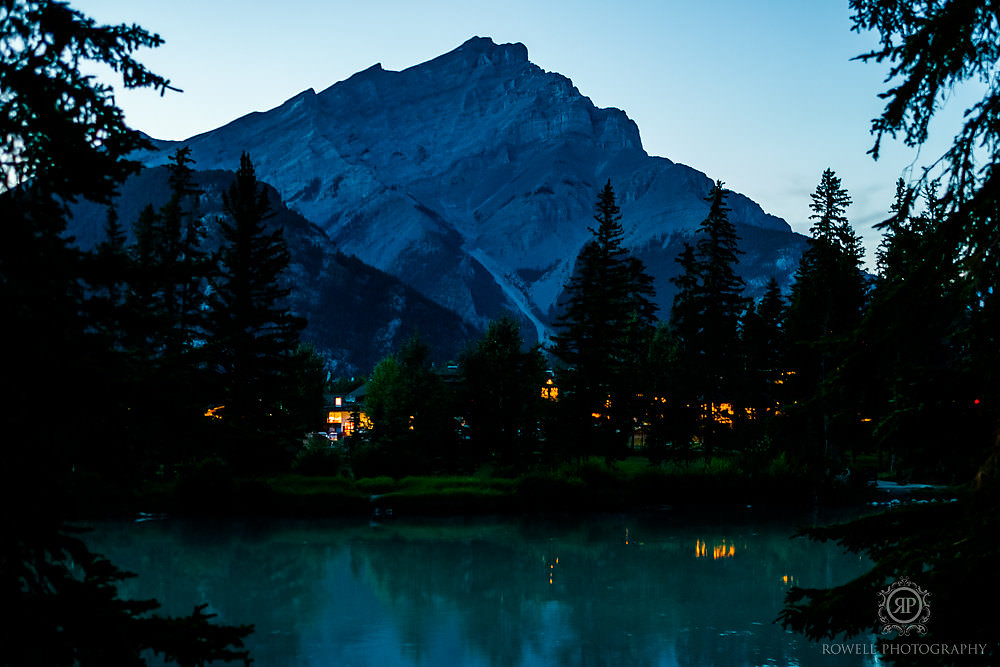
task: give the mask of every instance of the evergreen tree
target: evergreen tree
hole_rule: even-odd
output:
[[[160,212],[162,235],[160,249],[162,266],[167,278],[167,288],[170,293],[166,300],[171,317],[174,345],[181,352],[190,350],[194,342],[203,335],[205,325],[203,314],[205,288],[211,272],[210,260],[203,246],[205,231],[198,214],[198,199],[201,192],[194,182],[193,161],[188,147],[181,147],[170,156],[168,180],[171,196]]]
[[[799,403],[800,422],[805,448],[799,450],[800,459],[819,473],[831,465],[836,467],[844,445],[857,435],[857,406],[852,403],[853,391],[846,381],[835,385],[831,379],[851,352],[856,330],[861,320],[866,297],[866,283],[861,267],[863,249],[846,216],[846,208],[852,201],[832,170],[826,169],[812,197],[813,223],[809,244],[801,259],[792,288],[787,318],[790,343],[789,358],[795,372],[793,390]]]
[[[896,185],[894,200],[890,207],[890,217],[876,227],[882,229],[883,237],[876,251],[876,263],[879,278],[885,278],[888,271],[897,263],[896,258],[889,256],[893,252],[906,252],[896,241],[898,236],[908,228],[913,193],[902,178],[898,178]]]
[[[827,168],[822,174],[820,183],[812,194],[810,208],[813,212],[810,219],[815,221],[810,230],[813,238],[838,246],[843,253],[860,264],[863,253],[863,247],[858,236],[850,225],[845,211],[852,202],[847,190],[843,188],[841,180],[832,169]]]
[[[735,272],[740,252],[738,245],[739,240],[734,227],[728,218],[729,209],[724,204],[729,191],[724,189],[722,181],[717,181],[706,198],[710,206],[708,215],[698,228],[699,237],[695,252],[699,271],[698,316],[701,321],[700,366],[706,377],[705,400],[713,404],[731,401],[739,365],[738,324],[745,302],[743,297],[744,281]]]
[[[193,343],[203,335],[204,327],[202,306],[212,264],[203,246],[205,233],[197,212],[199,189],[195,186],[190,149],[184,147],[176,150],[169,158],[168,170],[169,200],[156,212],[149,206],[142,211],[135,225],[136,243],[133,253],[142,273],[137,277],[136,307],[144,311],[149,325],[147,331],[154,356],[165,356],[165,365],[177,366],[180,356],[190,351]]]
[[[685,242],[682,250],[675,259],[682,271],[670,281],[678,288],[673,300],[670,318],[670,325],[682,349],[682,353],[690,359],[696,359],[700,354],[697,344],[703,328],[703,322],[699,315],[701,306],[700,302],[702,294],[701,285],[701,268],[692,245]]]
[[[266,191],[258,182],[250,157],[244,152],[234,181],[222,197],[227,217],[218,220],[223,243],[219,251],[218,272],[212,300],[211,335],[213,357],[223,390],[224,422],[245,440],[236,454],[246,466],[272,465],[282,459],[282,447],[302,434],[288,431],[288,397],[293,394],[290,382],[295,373],[292,361],[305,322],[289,311],[287,300],[290,290],[282,285],[282,276],[288,265],[290,256],[280,228],[268,229],[266,223],[271,211]]]
[[[687,407],[695,410],[699,424],[696,430],[705,447],[705,455],[709,457],[723,433],[715,415],[724,403],[731,405],[737,400],[742,379],[739,350],[739,320],[744,308],[743,281],[735,272],[740,252],[736,231],[729,219],[725,199],[728,194],[721,181],[717,181],[706,197],[710,211],[697,230],[698,239],[694,248],[687,244],[677,260],[683,271],[673,282],[678,288],[671,315],[671,328],[677,339],[676,373],[679,387],[674,396]]]
[[[630,255],[623,245],[624,232],[614,192],[609,180],[599,194],[594,218],[598,226],[589,229],[594,237],[581,249],[572,278],[566,287],[566,300],[557,324],[560,330],[554,338],[553,352],[565,366],[560,377],[560,412],[566,419],[564,434],[583,448],[578,454],[601,451],[610,457],[631,433],[635,417],[635,388],[632,381],[653,333],[655,307],[652,302],[652,283],[640,261]]]
[[[88,301],[89,319],[107,340],[107,348],[120,351],[124,345],[124,332],[130,324],[124,310],[128,294],[131,263],[126,247],[126,233],[113,206],[108,206],[104,231],[104,239],[98,244],[84,269],[90,292]]]
[[[924,191],[925,213],[902,215],[901,198],[909,195],[898,190],[891,210],[893,215],[881,226],[886,232],[880,247],[882,268],[870,303],[858,334],[866,343],[862,353],[849,360],[856,373],[875,374],[883,381],[868,384],[861,395],[866,405],[865,414],[874,420],[879,455],[888,454],[890,472],[915,472],[925,478],[949,481],[948,474],[961,469],[966,474],[979,462],[962,455],[966,447],[951,444],[945,457],[934,451],[941,443],[954,439],[964,444],[975,440],[972,431],[980,427],[971,413],[979,387],[968,377],[970,369],[962,357],[967,351],[968,312],[953,287],[963,281],[954,259],[959,249],[939,247],[943,240],[938,232],[943,221],[933,186]]]

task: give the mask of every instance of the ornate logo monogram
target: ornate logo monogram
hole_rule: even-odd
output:
[[[906,577],[902,577],[879,593],[878,617],[882,623],[881,634],[896,632],[907,637],[913,630],[921,636],[928,632],[925,624],[929,620],[931,611],[928,599],[931,595]]]

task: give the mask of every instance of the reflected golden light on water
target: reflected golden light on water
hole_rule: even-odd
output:
[[[723,538],[720,543],[714,544],[711,551],[711,556],[713,560],[735,557],[735,545]],[[696,542],[696,558],[708,558],[709,554],[708,544],[699,539]]]
[[[554,574],[555,566],[559,564],[559,557],[545,557],[544,561],[548,567],[548,570],[547,574],[548,578],[548,582],[551,586],[554,582]]]

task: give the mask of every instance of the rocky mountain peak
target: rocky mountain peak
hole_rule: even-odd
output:
[[[449,54],[445,54],[444,58],[457,54],[475,54],[475,63],[481,66],[486,64],[501,65],[515,65],[529,63],[527,47],[521,43],[514,43],[496,44],[490,37],[480,37],[476,36],[469,39]]]
[[[232,169],[245,149],[253,156],[259,177],[273,184],[290,207],[323,228],[341,249],[410,283],[427,296],[479,326],[505,309],[521,313],[543,337],[580,247],[586,242],[597,190],[610,178],[618,195],[628,242],[653,269],[664,313],[669,307],[678,242],[704,219],[712,180],[696,170],[644,153],[637,125],[619,108],[597,108],[567,77],[530,63],[524,44],[497,44],[489,37],[474,37],[448,53],[400,71],[384,70],[379,63],[314,95],[308,90],[269,112],[252,114],[185,142],[200,169]],[[759,248],[745,258],[763,285],[772,273],[787,283],[801,244],[784,221],[768,215],[747,198],[734,194],[728,200],[734,223],[774,234],[757,235]],[[167,152],[148,157],[147,164],[163,164]]]

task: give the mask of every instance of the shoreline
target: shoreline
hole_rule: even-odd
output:
[[[595,468],[576,476],[551,473],[531,473],[515,478],[444,477],[368,478],[356,480],[338,476],[325,477],[288,474],[272,477],[237,477],[222,473],[150,483],[137,491],[127,491],[103,485],[84,485],[74,491],[74,519],[169,516],[255,518],[295,518],[356,517],[389,520],[400,517],[565,514],[660,511],[684,508],[805,510],[844,507],[871,508],[874,512],[907,503],[954,497],[961,492],[960,488],[923,485],[889,491],[872,485],[826,485],[814,487],[801,477],[786,475],[753,478],[732,473],[670,472],[652,469],[633,474]]]

